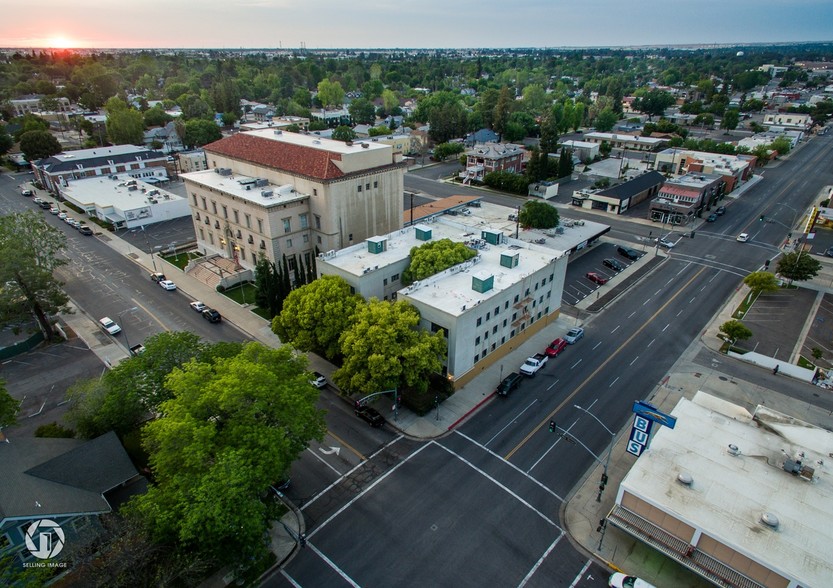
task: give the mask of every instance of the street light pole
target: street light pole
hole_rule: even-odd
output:
[[[147,248],[153,264],[154,273],[157,273],[157,267],[155,263],[155,256],[149,242],[149,239],[145,230],[145,226],[141,224],[141,229],[146,241]]]
[[[601,498],[603,491],[608,479],[608,469],[611,457],[613,446],[613,442],[615,438],[615,433],[608,428],[600,419],[586,409],[578,405],[574,405],[574,408],[578,409],[592,417],[595,420],[611,435],[611,441],[608,447],[607,455],[603,464],[603,473],[601,482],[599,486],[599,491],[596,500],[597,502],[601,502]]]

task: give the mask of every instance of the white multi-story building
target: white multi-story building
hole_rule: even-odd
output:
[[[366,298],[392,299],[405,298],[421,313],[420,327],[431,332],[444,331],[448,343],[447,375],[455,386],[461,386],[558,317],[569,251],[579,244],[586,244],[589,234],[597,235],[603,232],[603,225],[588,223],[570,236],[562,232],[548,240],[556,242],[555,246],[548,246],[510,237],[513,224],[505,221],[507,209],[500,207],[504,226],[483,224],[474,216],[448,218],[441,216],[389,234],[367,238],[365,242],[339,251],[329,251],[319,255],[317,270],[320,275],[338,275],[345,279],[357,293]],[[410,261],[411,248],[441,239],[463,242],[477,253],[475,258],[405,287],[402,276]]]
[[[286,254],[291,268],[299,255],[308,264],[315,252],[339,249],[373,236],[396,230],[402,226],[404,164],[401,157],[388,145],[376,143],[347,143],[325,139],[311,135],[266,129],[239,133],[203,147],[210,170],[184,174],[199,247],[208,253],[216,253],[236,260],[239,265],[253,269],[260,253],[278,264]]]

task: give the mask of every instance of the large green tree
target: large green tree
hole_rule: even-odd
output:
[[[257,305],[261,308],[268,310],[271,319],[280,313],[285,299],[289,292],[284,289],[284,285],[279,266],[272,262],[264,255],[260,256],[256,265],[256,278],[255,282],[256,290],[255,300]]]
[[[666,108],[674,104],[675,100],[673,96],[668,92],[657,89],[653,89],[647,92],[636,92],[637,98],[634,102],[634,108],[648,115],[650,120],[655,116],[662,116]]]
[[[350,104],[348,108],[352,122],[358,124],[373,124],[375,121],[375,109],[372,103],[365,98],[355,98]]]
[[[423,393],[427,388],[428,374],[440,372],[446,351],[446,341],[442,332],[432,333],[418,328],[420,317],[419,312],[405,300],[393,302],[373,300],[359,308],[349,329],[342,334],[340,341],[344,362],[342,366],[334,375],[335,383],[351,393],[364,395],[394,388],[406,391],[410,389]]]
[[[403,271],[403,280],[407,285],[416,280],[421,280],[474,257],[477,255],[476,251],[459,242],[455,242],[446,238],[434,241],[430,241],[420,246],[411,248],[409,266]]]
[[[740,120],[739,113],[736,109],[730,109],[726,110],[721,121],[720,127],[728,131],[734,130],[738,125]]]
[[[20,148],[24,156],[27,161],[34,161],[54,155],[62,151],[61,145],[55,137],[47,131],[40,131],[36,130],[23,133],[20,138]]]
[[[128,106],[124,101],[117,97],[108,99],[105,108],[107,115],[106,129],[109,140],[115,144],[128,144],[139,145],[143,144],[144,120],[141,112]]]
[[[273,349],[251,341],[237,355],[208,362],[192,361],[173,371],[165,381],[173,397],[161,404],[159,417],[143,428],[143,445],[149,455],[155,482],[146,493],[131,501],[129,508],[144,520],[155,540],[162,543],[170,542],[210,556],[219,564],[232,563],[246,567],[264,555],[269,545],[263,541],[271,521],[263,496],[269,485],[280,479],[312,439],[322,440],[325,429],[324,413],[316,407],[319,392],[310,385],[305,359],[294,354],[289,346]]]
[[[219,128],[215,122],[211,120],[199,119],[192,119],[184,123],[185,130],[183,138],[183,143],[189,147],[200,147],[212,142],[216,141],[222,138],[222,134]]]
[[[600,132],[607,132],[612,130],[618,119],[616,113],[610,108],[603,108],[598,114],[594,120],[595,129]]]
[[[324,107],[341,107],[344,101],[344,97],[345,93],[339,81],[332,81],[326,77],[317,84],[317,98]]]
[[[55,278],[54,271],[68,262],[61,256],[67,247],[65,234],[49,225],[40,214],[30,210],[24,213],[15,213],[0,217],[0,270],[0,317],[4,323],[34,315],[47,340],[55,339],[56,333],[49,315],[60,312],[68,312],[68,298],[62,289],[62,283]]]
[[[749,339],[754,333],[739,320],[732,319],[719,326],[719,331],[727,337],[733,346],[736,341]]]
[[[803,281],[808,280],[816,276],[819,272],[821,268],[821,263],[811,255],[803,251],[785,253],[780,259],[777,264],[777,272],[782,276],[788,279],[791,283],[794,281]]]
[[[766,292],[773,291],[777,291],[779,288],[777,279],[774,274],[764,271],[757,271],[749,274],[744,278],[743,282],[754,291],[761,291]]]
[[[555,227],[559,224],[559,214],[557,209],[548,203],[538,200],[528,200],[521,208],[519,218],[520,224],[525,228],[532,228],[547,229]]]
[[[350,286],[342,277],[325,275],[302,287],[294,290],[285,298],[281,313],[272,320],[272,330],[285,342],[289,342],[302,351],[312,351],[331,360],[337,358],[340,354],[339,338],[351,325],[357,308],[362,304],[362,298],[350,292]]]
[[[495,106],[493,122],[493,130],[498,133],[499,137],[506,133],[509,120],[509,116],[512,111],[513,105],[513,100],[508,87],[503,87],[500,91],[497,102]]]
[[[350,141],[356,138],[356,133],[349,126],[345,125],[340,125],[334,129],[332,133],[332,139],[345,142]]]

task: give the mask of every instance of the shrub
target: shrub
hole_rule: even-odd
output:
[[[44,438],[73,438],[75,434],[74,430],[63,426],[53,421],[52,423],[39,426],[35,432],[35,437]]]

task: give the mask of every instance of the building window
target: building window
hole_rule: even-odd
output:
[[[261,219],[257,219],[258,228],[258,232],[262,234],[263,232],[263,220]]]
[[[317,215],[314,215],[315,228],[319,230],[321,229],[321,219],[320,215],[315,214]]]
[[[376,188],[378,188],[378,181],[374,181],[373,183],[373,187]]]
[[[509,305],[509,301],[507,300],[505,303],[504,309],[508,309]]]
[[[245,223],[247,228],[251,229],[252,225],[251,224],[251,218],[249,214],[244,214],[245,218]]]
[[[493,352],[494,351],[496,347],[496,343],[492,343],[490,350]]]
[[[192,197],[194,206],[196,207],[198,204],[197,199],[197,195],[192,193]]]
[[[242,260],[246,260],[246,254],[245,249],[241,248],[240,249],[240,256]]]
[[[199,228],[200,240],[204,241],[205,239],[204,232],[202,228]]]
[[[518,313],[513,313],[512,316],[512,321],[514,322],[516,320],[517,314]]]
[[[227,206],[223,205],[222,204],[223,215],[225,219],[228,219],[228,213]]]
[[[475,354],[474,359],[475,364],[479,359],[479,354]]]
[[[370,190],[370,183],[366,183],[365,186],[365,190]]]
[[[213,201],[211,202],[212,206],[212,210],[214,214],[217,214],[217,205],[215,201]]]
[[[400,279],[400,274],[394,274],[391,278],[391,280],[392,282],[397,281]]]
[[[514,303],[518,303],[519,301],[519,295],[515,295],[514,299]]]
[[[239,213],[237,210],[233,210],[233,214],[234,222],[238,224],[239,224]]]
[[[201,197],[202,205],[203,209],[206,210],[207,210],[207,202],[205,197]]]
[[[292,246],[292,240],[291,238],[286,240],[286,246],[287,248],[291,248]]]
[[[208,235],[210,244],[213,245],[214,245],[214,240],[213,233],[209,233]]]
[[[476,326],[481,326],[482,322],[482,317],[478,317],[476,322]]]
[[[291,218],[284,218],[282,220],[285,233],[287,233],[291,232]]]
[[[525,297],[528,297],[530,292],[529,288],[526,288],[525,293]]]
[[[357,187],[357,192],[362,192],[362,187],[363,186],[359,185]]]
[[[492,330],[492,334],[496,334],[498,327],[499,326],[495,325]]]
[[[317,188],[313,188],[313,196],[317,196]]]
[[[308,243],[309,241],[309,235],[307,234],[303,234],[303,243]]]
[[[504,319],[502,325],[504,329],[507,325],[507,321],[508,323],[507,319]]]
[[[308,227],[308,215],[305,213],[299,215],[300,228],[303,229],[307,229]]]
[[[383,286],[387,286],[388,284],[388,280],[389,279],[385,278],[383,280]]]
[[[497,306],[494,311],[494,315],[497,316],[499,313],[499,306]]]
[[[514,337],[516,332],[514,329],[510,332],[510,338]]]
[[[481,340],[481,338],[479,335],[477,338],[476,336],[475,344],[476,346],[480,344]]]
[[[486,317],[487,322],[489,319],[490,321],[491,315],[491,313],[489,312],[487,312]]]
[[[196,221],[200,221],[201,219],[199,212],[198,211],[195,215],[195,219]]]
[[[502,346],[505,342],[506,338],[504,335],[501,339],[501,344]]]
[[[317,244],[321,245],[323,243],[322,240],[321,236],[317,236]]]

